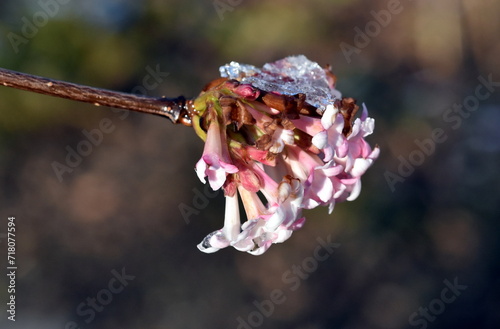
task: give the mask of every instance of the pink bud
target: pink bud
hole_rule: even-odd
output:
[[[258,98],[260,94],[260,91],[249,84],[241,84],[234,89],[234,92],[240,96],[245,98],[246,99],[250,100],[254,100]]]

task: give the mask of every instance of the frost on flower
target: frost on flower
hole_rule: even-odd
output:
[[[364,105],[360,116],[356,117],[359,107],[353,98],[343,98],[335,88],[335,78],[328,68],[324,68],[302,56],[293,56],[265,65],[260,69],[254,66],[232,62],[220,68],[222,78],[211,82],[194,102],[193,125],[197,133],[205,142],[204,151],[195,168],[198,176],[204,184],[207,180],[213,190],[223,189],[226,199],[226,209],[223,227],[207,235],[198,246],[201,251],[209,253],[231,246],[238,250],[257,255],[264,253],[272,244],[284,242],[291,236],[292,232],[303,227],[305,220],[301,210],[325,206],[331,214],[336,203],[355,200],[361,191],[361,177],[379,155],[379,147],[373,148],[363,139],[374,131],[374,122]],[[240,218],[239,200],[243,205],[245,216]]]

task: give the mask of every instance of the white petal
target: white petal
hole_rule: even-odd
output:
[[[375,126],[375,120],[372,118],[367,118],[362,124],[363,137],[367,136],[373,133]]]
[[[214,241],[216,245],[220,244],[216,242],[220,237],[221,236],[217,237],[217,235],[220,235],[220,231],[214,231],[206,236],[201,243],[200,242],[197,246],[200,251],[207,253],[213,253],[227,246],[222,243],[221,246],[213,246]]]
[[[195,169],[197,174],[199,178],[202,183],[206,183],[205,177],[206,175],[205,170],[206,172],[207,166],[207,165],[203,158],[201,158],[197,163]]]
[[[350,134],[347,138],[347,140],[349,140],[353,138],[358,135],[359,132],[361,128],[361,121],[358,117],[354,122],[352,126],[352,129]]]
[[[361,191],[361,180],[357,180],[357,182],[355,183],[353,188],[349,196],[346,200],[348,201],[352,201],[356,199],[359,195]]]
[[[273,144],[269,149],[269,152],[277,154],[282,152],[285,144],[284,143],[281,139],[277,139],[279,140],[275,140]]]
[[[328,202],[333,196],[334,190],[332,181],[326,177],[322,176],[321,176],[313,182],[313,185],[311,186],[314,190],[319,199],[324,202]]]
[[[291,130],[283,130],[281,137],[285,144],[289,145],[293,145],[294,143],[294,132]]]
[[[266,231],[274,232],[272,231],[274,231],[282,224],[286,217],[286,213],[282,208],[284,207],[278,207],[275,212],[266,222],[264,226]]]
[[[353,166],[350,172],[351,172],[352,176],[357,177],[359,177],[365,173],[367,169],[372,165],[373,160],[369,159],[358,158],[354,160]]]
[[[328,136],[326,131],[322,131],[318,133],[312,138],[312,141],[313,145],[317,147],[319,149],[324,149],[328,144]]]
[[[231,245],[239,251],[247,252],[251,250],[255,247],[255,244],[252,239],[248,238],[239,241]]]
[[[292,231],[290,230],[281,230],[277,232],[278,235],[275,240],[274,243],[281,243],[287,240],[292,235]]]
[[[338,112],[338,109],[331,104],[329,104],[326,108],[322,116],[321,121],[323,127],[327,130],[332,126],[335,120],[335,118]]]
[[[203,243],[201,243],[197,245],[198,249],[203,252],[206,253],[213,253],[218,251],[220,249],[216,248],[210,247],[207,248],[203,246]]]
[[[235,193],[235,195],[231,197],[232,196],[226,196],[225,215],[223,231],[225,236],[230,242],[235,241],[237,237],[240,232],[240,217],[238,199],[238,193]]]
[[[329,206],[328,213],[331,214],[333,212],[335,204],[335,201],[334,201],[330,203]]]

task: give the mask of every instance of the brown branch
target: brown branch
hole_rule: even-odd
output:
[[[106,106],[163,116],[168,118],[174,123],[182,123],[186,125],[191,125],[190,114],[192,111],[192,100],[187,100],[182,96],[175,98],[157,98],[130,94],[97,88],[70,83],[22,73],[0,68],[0,84],[9,87],[83,102],[91,103],[97,106]]]

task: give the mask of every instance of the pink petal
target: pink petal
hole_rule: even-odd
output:
[[[346,200],[348,201],[352,201],[356,199],[359,195],[361,191],[361,180],[358,180],[354,185],[352,190],[350,194],[347,198]]]

